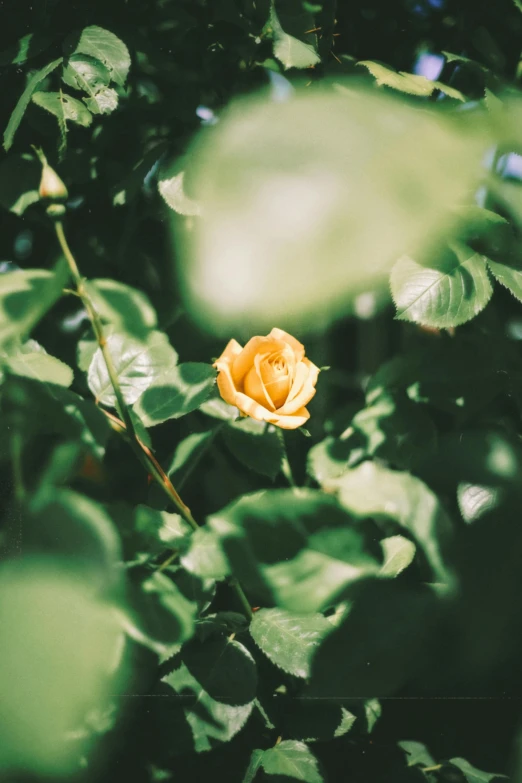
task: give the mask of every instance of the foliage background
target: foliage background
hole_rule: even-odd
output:
[[[228,522],[245,530],[256,563],[240,577],[258,605],[291,608],[289,599],[259,589],[271,560],[284,562],[293,550],[284,515],[319,520],[346,514],[340,527],[363,531],[365,557],[374,558],[376,541],[401,534],[417,545],[415,560],[393,580],[375,582],[370,566],[362,586],[350,583],[312,611],[332,610],[343,598],[362,608],[339,620],[341,631],[315,654],[310,683],[280,671],[235,617],[224,616],[226,634],[213,627],[201,644],[210,659],[231,632],[242,647],[230,671],[255,657],[260,699],[245,727],[213,750],[196,754],[177,702],[164,709],[168,658],[204,624],[198,613],[243,612],[235,594],[223,580],[215,551],[207,572],[191,559],[186,531],[161,493],[125,443],[98,418],[77,344],[92,337],[81,301],[64,295],[35,321],[29,335],[51,355],[75,370],[69,398],[63,390],[70,380],[60,364],[43,365],[43,380],[29,380],[24,352],[39,353],[34,344],[22,350],[24,312],[2,291],[3,330],[1,551],[4,561],[2,687],[8,695],[0,720],[4,749],[0,754],[6,780],[30,780],[64,774],[71,779],[189,780],[199,773],[243,781],[253,751],[271,749],[278,738],[303,742],[319,729],[332,732],[320,742],[310,742],[304,770],[290,771],[280,759],[257,774],[303,780],[457,780],[462,774],[447,760],[464,757],[476,768],[517,777],[521,687],[521,647],[519,547],[521,277],[518,244],[522,216],[518,89],[522,18],[518,4],[440,0],[325,2],[316,4],[276,3],[281,19],[318,54],[314,68],[286,68],[276,59],[269,3],[246,0],[126,0],[73,2],[42,0],[37,3],[2,3],[0,101],[4,129],[31,74],[73,50],[83,29],[96,26],[112,33],[128,48],[131,65],[124,83],[109,82],[118,95],[115,111],[94,115],[87,128],[71,120],[65,124],[31,101],[0,163],[2,271],[52,269],[61,256],[52,225],[36,195],[41,170],[30,145],[41,147],[70,190],[65,230],[82,274],[89,279],[111,279],[145,293],[181,363],[211,363],[226,341],[179,293],[189,258],[179,238],[191,220],[170,210],[157,188],[191,147],[192,138],[233,100],[258,88],[315,85],[324,78],[354,80],[372,95],[384,92],[356,61],[376,61],[411,74],[426,54],[454,53],[474,63],[443,61],[439,81],[463,93],[464,103],[438,91],[429,97],[399,93],[405,107],[424,105],[458,117],[462,103],[478,127],[497,96],[508,108],[489,136],[493,173],[481,205],[509,221],[500,227],[487,215],[458,225],[453,237],[502,267],[490,301],[480,301],[478,279],[489,278],[486,269],[465,272],[462,300],[472,308],[463,326],[443,297],[432,311],[401,322],[390,298],[374,288],[379,306],[365,318],[360,309],[312,331],[304,317],[296,328],[315,364],[328,366],[311,407],[310,438],[290,432],[285,444],[296,483],[318,493],[301,512],[280,469],[283,452],[277,434],[245,431],[200,409],[150,428],[151,445],[198,521],[208,519],[242,496],[264,488],[286,490],[260,515],[279,542],[267,556],[245,519],[229,511]],[[34,596],[85,593],[94,584],[94,605],[85,604],[86,621],[107,603],[121,607],[129,637],[119,673],[103,688],[92,662],[108,639],[75,642],[72,608],[66,603],[50,633]],[[47,712],[50,694],[39,682],[67,690],[62,671],[100,688],[98,713],[71,752]],[[318,710],[308,716],[314,730],[280,728],[292,718],[264,714],[282,683],[290,694],[325,696],[328,704],[342,703],[356,718],[353,728],[335,739],[336,720]],[[132,308],[126,296],[107,317],[133,336],[148,312],[146,300]],[[209,547],[223,545],[234,572],[242,566],[244,536],[211,528]],[[441,549],[445,575],[455,575],[455,594],[439,603],[423,585],[442,582],[432,547]],[[171,530],[160,529],[166,519],[186,559],[165,567],[155,588],[147,580],[164,563]],[[385,509],[398,485],[386,470],[402,471],[405,516]],[[412,740],[425,744],[433,758],[414,765],[397,743]],[[430,510],[433,496],[450,522],[454,537],[445,548],[443,531]],[[76,717],[86,697],[72,686],[71,705],[56,705],[56,714]],[[63,589],[37,570],[49,559],[66,574]],[[67,90],[57,69],[37,87],[42,93]],[[252,676],[249,669],[228,701],[245,703]],[[373,697],[381,697],[382,715],[371,732],[366,717]],[[312,603],[317,589],[294,571],[289,574]],[[170,371],[175,359],[163,345],[157,371]],[[443,237],[425,266],[440,271]],[[340,510],[330,511],[329,480],[340,493]],[[354,472],[366,461],[376,466],[369,478]],[[357,560],[359,543],[350,542],[345,562]],[[330,558],[343,540],[341,533],[325,546]],[[490,780],[488,773],[467,771],[465,780]],[[456,332],[422,330],[434,320]],[[88,422],[62,416],[67,404]],[[190,378],[181,388],[186,400],[194,386]],[[321,35],[305,34],[309,17]],[[26,735],[6,732],[17,720]],[[119,707],[113,713],[106,706],[107,692]],[[242,321],[247,338],[257,325]],[[287,649],[294,661],[301,643]]]

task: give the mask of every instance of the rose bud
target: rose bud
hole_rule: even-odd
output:
[[[269,335],[252,337],[243,348],[234,338],[227,345],[223,353],[213,365],[218,371],[217,383],[222,398],[228,403],[237,407],[242,415],[261,421],[265,421],[284,429],[295,429],[301,426],[311,417],[305,406],[312,398],[316,391],[315,387],[320,369],[305,357],[305,347],[293,337],[280,329],[274,327]]]
[[[39,189],[39,195],[41,199],[56,201],[65,201],[68,197],[68,192],[66,186],[58,175],[48,163],[44,153],[40,150],[35,150],[42,164],[42,172]]]

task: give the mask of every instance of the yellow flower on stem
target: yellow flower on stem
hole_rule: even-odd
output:
[[[314,396],[319,370],[305,355],[304,346],[293,337],[281,329],[273,328],[269,335],[252,337],[243,348],[235,339],[230,340],[222,354],[213,365],[218,371],[218,387],[222,398],[229,404],[237,407],[242,415],[273,424],[283,429],[295,429],[301,426],[311,417],[305,406]]]

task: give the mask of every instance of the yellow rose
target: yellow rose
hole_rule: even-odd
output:
[[[222,398],[228,403],[238,408],[241,413],[259,421],[265,421],[285,429],[294,429],[304,424],[311,416],[305,406],[314,396],[319,370],[305,355],[304,346],[293,337],[280,329],[274,327],[268,336],[253,336],[243,348],[235,339],[230,340],[222,354],[213,365],[218,371],[217,383]]]

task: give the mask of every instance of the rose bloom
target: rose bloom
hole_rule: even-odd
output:
[[[295,429],[304,424],[311,416],[305,406],[314,396],[319,370],[305,355],[304,346],[289,334],[275,327],[268,336],[253,336],[243,348],[235,339],[230,340],[222,354],[213,365],[218,371],[217,383],[222,398],[228,403],[238,408],[241,413],[259,421],[265,421],[285,429]]]

